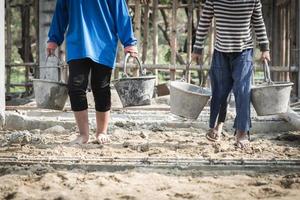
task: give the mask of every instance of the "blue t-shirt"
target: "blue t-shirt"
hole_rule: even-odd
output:
[[[66,39],[67,55],[67,61],[84,58],[89,58],[96,62],[112,68],[114,67],[117,50],[118,38],[120,40],[124,47],[135,45],[137,41],[133,34],[131,18],[128,11],[127,5],[125,0],[57,0],[55,12],[52,21],[48,36],[49,38],[48,42],[54,42],[61,46],[64,40],[64,35],[67,29]]]

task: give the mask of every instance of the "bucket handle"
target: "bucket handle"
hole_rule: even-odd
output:
[[[58,71],[58,82],[63,81],[61,80],[62,68],[63,68],[66,66],[61,64],[62,63],[59,57],[54,54],[55,55],[47,55],[43,69],[44,68],[49,68],[47,69],[52,68],[56,68]],[[57,62],[57,66],[47,66],[48,61],[49,57],[53,57],[56,58]],[[44,78],[45,80],[45,77]]]
[[[264,76],[264,81],[270,84],[274,83],[273,82],[271,79],[270,70],[269,65],[267,60],[264,60],[263,62]]]
[[[124,63],[123,68],[124,72],[123,72],[126,78],[130,77],[129,76],[126,71],[127,67],[127,64],[130,57],[132,57],[130,53],[126,53],[124,60]],[[138,64],[140,72],[139,71],[140,75],[141,76],[145,76],[146,74],[143,68],[139,58],[138,57],[134,57],[136,60]]]
[[[185,80],[188,84],[189,80],[189,71],[192,64],[193,60],[189,62],[186,66],[186,71],[185,76],[180,80],[184,82]],[[199,67],[200,65],[200,69],[201,81],[199,85],[202,86],[204,77],[203,68],[203,67],[200,63]]]

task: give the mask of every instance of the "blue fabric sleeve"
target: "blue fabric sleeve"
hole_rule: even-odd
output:
[[[54,42],[58,45],[60,45],[63,43],[64,39],[64,35],[67,28],[69,22],[67,6],[66,0],[57,0],[55,11],[53,16],[52,21],[48,35],[49,39],[48,42]]]
[[[129,14],[128,8],[125,0],[109,0],[108,3],[113,16],[118,36],[120,40],[124,47],[136,45],[137,41],[135,37],[134,36],[132,25],[131,18]]]

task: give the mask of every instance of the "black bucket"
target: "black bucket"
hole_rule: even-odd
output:
[[[154,76],[145,76],[145,74],[139,59],[137,57],[136,60],[140,69],[140,77],[129,77],[127,73],[126,72],[126,67],[130,54],[126,54],[124,61],[124,72],[125,78],[117,79],[119,80],[114,81],[114,85],[121,101],[123,106],[124,107],[135,106],[150,105],[154,90],[156,77]]]

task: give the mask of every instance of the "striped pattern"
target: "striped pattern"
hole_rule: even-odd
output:
[[[227,53],[232,52],[240,52],[246,49],[253,48],[253,41],[252,28],[254,28],[255,32],[261,51],[269,50],[269,44],[262,15],[262,6],[260,0],[206,0],[200,19],[196,34],[196,40],[194,46],[194,53],[201,54],[204,47],[204,42],[213,18],[215,16],[216,24],[216,38],[215,49],[219,51]]]

